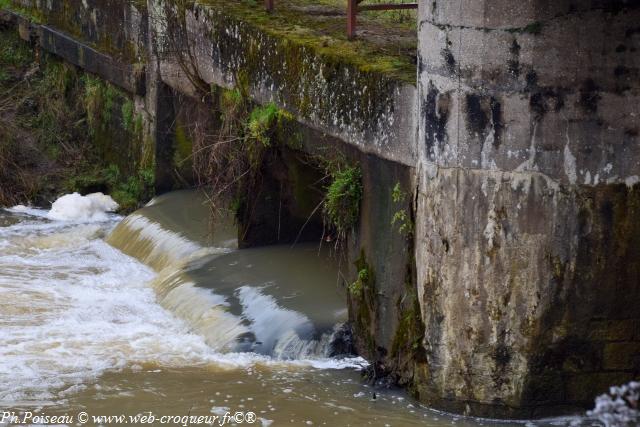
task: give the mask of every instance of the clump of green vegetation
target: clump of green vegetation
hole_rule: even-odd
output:
[[[222,89],[222,92],[220,96],[221,112],[224,114],[231,114],[239,110],[239,109],[245,101],[245,98],[239,88],[235,88],[231,90],[226,90]],[[216,90],[213,87],[212,91]]]
[[[351,312],[349,316],[353,316],[353,324],[355,328],[355,332],[363,339],[369,356],[374,356],[375,347],[375,339],[371,330],[371,323],[374,315],[377,311],[377,302],[375,296],[375,274],[373,268],[367,263],[365,252],[361,249],[359,257],[355,260],[355,265],[358,275],[355,281],[349,285],[349,304]]]
[[[404,192],[401,188],[399,183],[397,182],[394,187],[392,191],[392,199],[394,203],[402,203],[404,202],[406,198],[406,194]]]
[[[414,226],[413,221],[406,208],[401,208],[395,212],[391,222],[391,226],[397,226],[400,233],[408,237],[412,235],[414,231]],[[394,204],[401,205],[405,203],[407,196],[405,192],[401,188],[399,183],[396,183],[392,191],[392,200]]]
[[[194,172],[198,183],[209,191],[211,200],[225,200],[235,214],[240,214],[241,209],[249,205],[243,202],[249,188],[259,181],[265,156],[285,145],[292,148],[299,148],[301,138],[294,125],[295,119],[291,114],[279,108],[272,102],[262,105],[257,105],[249,100],[243,76],[237,76],[238,87],[230,90],[211,85],[209,92],[214,110],[218,115],[220,123],[214,131],[206,134],[195,129],[189,129],[189,136],[193,142],[193,148],[189,158],[193,159]],[[213,205],[213,210],[219,209]]]
[[[371,274],[366,266],[358,272],[358,278],[354,282],[349,285],[349,291],[352,296],[358,299],[362,298],[365,288],[371,279]]]
[[[392,219],[392,225],[398,225],[398,230],[401,234],[406,235],[411,235],[413,232],[413,224],[411,220],[406,211],[407,210],[401,209],[403,210],[396,211]]]
[[[337,230],[338,234],[344,236],[358,222],[360,210],[360,204],[363,192],[362,185],[362,174],[360,168],[356,166],[352,166],[337,170],[332,173],[332,181],[328,188],[324,208],[325,215],[329,223]]]
[[[261,144],[265,147],[268,147],[271,143],[271,137],[270,135],[274,127],[277,122],[280,111],[274,103],[270,103],[264,106],[259,106],[253,109],[249,117],[247,124],[248,136]]]
[[[131,211],[138,207],[141,200],[149,200],[153,195],[153,187],[155,180],[155,175],[153,169],[141,169],[134,175],[124,178],[116,165],[110,165],[107,169],[107,181],[111,189],[111,195],[116,202],[120,205],[120,209],[124,211]]]
[[[291,147],[299,147],[300,143],[300,136],[298,132],[292,131],[291,126],[295,121],[295,117],[288,112],[277,107],[275,103],[271,102],[263,106],[257,106],[251,110],[246,121],[246,137],[251,141],[255,141],[261,143],[264,148],[272,146],[272,140],[277,140],[278,143],[284,143]],[[225,102],[233,104],[231,108],[236,108],[239,102],[238,97],[240,92],[236,90],[230,92],[229,99]]]
[[[358,275],[355,281],[350,284],[348,288],[351,296],[362,303],[365,296],[370,294],[374,287],[375,281],[375,277],[372,269],[367,262],[365,254],[362,249],[359,256],[355,261],[355,266],[358,272]]]

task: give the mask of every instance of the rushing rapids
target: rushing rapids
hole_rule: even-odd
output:
[[[100,206],[78,199],[84,208],[67,202],[58,204],[58,219],[53,219],[50,211],[20,206],[0,213],[0,414],[76,415],[80,410],[96,416],[150,413],[156,415],[223,414],[229,411],[253,411],[261,425],[355,425],[434,426],[523,425],[527,422],[501,422],[452,416],[423,408],[396,390],[375,390],[362,383],[355,368],[363,365],[363,359],[329,357],[344,352],[348,343],[337,339],[346,315],[335,263],[314,245],[237,250],[233,228],[221,220],[211,224],[202,196],[195,192],[178,192],[156,198],[151,204],[126,218],[108,213],[110,203]],[[561,425],[629,417],[616,399],[608,406],[601,403],[591,419],[558,419],[539,422],[535,425]],[[15,424],[10,421],[0,419],[0,426]],[[114,424],[102,420],[88,424]]]
[[[294,248],[286,247],[269,247],[238,251],[232,226],[222,220],[210,224],[204,196],[197,192],[183,191],[155,199],[150,205],[125,218],[113,231],[106,241],[155,269],[158,274],[151,283],[162,306],[182,319],[214,349],[223,352],[248,351],[272,356],[282,359],[296,359],[328,356],[334,352],[332,342],[342,323],[346,321],[345,297],[338,285],[338,269],[326,253],[319,254],[316,245],[298,245]]]

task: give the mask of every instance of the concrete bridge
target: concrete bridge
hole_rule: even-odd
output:
[[[406,55],[387,56],[388,47],[404,40],[401,33],[380,44],[375,36],[350,45],[348,40],[315,29],[307,19],[313,9],[282,1],[288,13],[270,15],[237,2],[210,0],[198,3],[178,1],[70,0],[59,1],[15,0],[4,19],[15,24],[24,39],[128,91],[145,123],[145,132],[155,146],[157,190],[173,188],[178,126],[195,122],[214,127],[202,88],[244,86],[249,96],[259,104],[273,103],[292,114],[304,129],[301,151],[318,154],[320,149],[341,150],[362,168],[364,190],[359,223],[349,239],[347,274],[351,282],[358,273],[353,261],[365,261],[376,274],[367,293],[350,296],[350,311],[360,352],[375,361],[376,371],[390,376],[429,405],[465,414],[502,417],[548,415],[590,405],[595,395],[640,375],[640,100],[640,5],[632,1],[452,0],[420,1],[418,15],[417,68]],[[413,224],[409,238],[392,225],[396,212],[405,211]],[[274,216],[265,211],[259,226],[273,227]],[[395,184],[410,197],[393,198]]]

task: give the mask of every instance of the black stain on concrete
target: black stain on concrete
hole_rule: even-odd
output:
[[[558,112],[565,106],[565,91],[561,88],[543,87],[541,88],[534,88],[530,97],[530,108],[533,115],[536,120],[541,120],[547,112],[551,111]]]
[[[450,74],[455,75],[456,73],[456,61],[451,51],[448,47],[441,50],[441,55],[443,58],[445,67]]]
[[[426,99],[423,102],[423,121],[425,124],[425,144],[428,158],[434,160],[436,152],[442,152],[447,137],[446,130],[446,126],[449,116],[450,98],[450,94],[441,94],[430,81]]]
[[[467,129],[471,137],[476,136],[479,140],[479,142],[482,146],[492,129],[494,133],[493,148],[499,148],[501,142],[504,126],[501,103],[495,97],[477,94],[466,94],[466,117]]]
[[[595,82],[591,79],[584,80],[585,81],[580,89],[579,104],[580,108],[587,114],[593,114],[597,113],[598,108],[598,104],[601,98],[600,89]]]
[[[508,72],[513,75],[517,77],[520,75],[520,64],[519,57],[521,48],[515,37],[509,50],[511,55],[511,56],[507,63]]]

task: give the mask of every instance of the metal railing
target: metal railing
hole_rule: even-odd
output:
[[[352,39],[356,36],[357,22],[357,13],[364,11],[379,11],[405,9],[418,9],[418,3],[392,3],[361,5],[360,4],[364,0],[347,0],[347,38]],[[274,8],[274,0],[265,0],[265,7],[268,12],[273,12]]]

